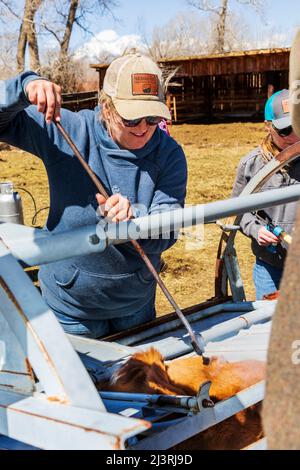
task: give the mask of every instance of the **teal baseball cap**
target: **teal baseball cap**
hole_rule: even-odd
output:
[[[289,90],[285,89],[280,91],[273,94],[268,100],[265,106],[265,121],[271,121],[276,128],[280,130],[288,127],[292,125],[290,111],[290,101]]]

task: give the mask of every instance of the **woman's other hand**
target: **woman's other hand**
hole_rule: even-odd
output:
[[[278,244],[280,240],[278,240],[280,239],[271,232],[269,231],[264,227],[262,227],[259,229],[258,236],[258,244],[261,246],[268,246],[272,244]]]
[[[52,121],[60,121],[61,95],[61,87],[51,82],[46,80],[41,79],[39,80],[34,80],[28,83],[25,90],[27,96],[30,103],[36,105],[38,111],[44,114],[46,122],[49,123]]]

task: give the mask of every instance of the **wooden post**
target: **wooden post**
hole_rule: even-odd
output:
[[[173,108],[174,118],[174,122],[177,122],[177,113],[176,100],[176,96],[173,96]]]
[[[173,119],[172,108],[172,94],[168,91],[166,95],[166,104],[171,114],[171,124]]]

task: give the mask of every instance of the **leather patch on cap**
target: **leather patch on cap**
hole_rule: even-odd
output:
[[[289,100],[283,100],[282,102],[283,112],[285,113],[289,113],[290,111],[290,109]]]
[[[158,96],[159,92],[159,88],[158,79],[157,75],[153,74],[145,74],[141,73],[139,74],[133,74],[132,77],[132,94],[135,95],[149,95]]]

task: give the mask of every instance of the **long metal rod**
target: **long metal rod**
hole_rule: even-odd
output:
[[[300,199],[300,185],[294,185],[289,187],[272,190],[250,195],[176,210],[163,212],[164,217],[158,217],[162,214],[154,214],[118,224],[108,224],[105,228],[105,232],[100,226],[92,225],[78,228],[56,234],[48,234],[42,230],[9,223],[0,223],[0,236],[15,258],[31,266],[41,265],[77,256],[85,255],[103,251],[110,244],[126,243],[129,239],[128,234],[135,239],[149,238],[149,227],[154,227],[157,234],[179,230],[182,226],[188,227],[200,224],[206,224],[232,215],[245,213],[278,205],[296,201]],[[172,212],[172,228],[164,222]],[[116,234],[116,225],[118,225],[118,238]],[[96,232],[100,238],[95,237]]]
[[[196,396],[169,395],[155,394],[130,393],[116,392],[100,392],[100,397],[104,399],[116,401],[141,402],[159,406],[168,405],[191,410],[197,410],[198,406],[198,401]]]
[[[201,338],[197,337],[193,331],[188,321],[183,314],[177,303],[162,280],[148,257],[140,245],[136,240],[130,240],[132,244],[143,260],[169,302],[174,309],[176,313],[187,330],[191,338],[191,343],[196,353],[202,355],[203,351],[201,342]],[[99,179],[89,166],[68,134],[63,127],[60,122],[55,122],[57,127],[84,168],[95,185],[101,195],[108,199],[109,195]]]

